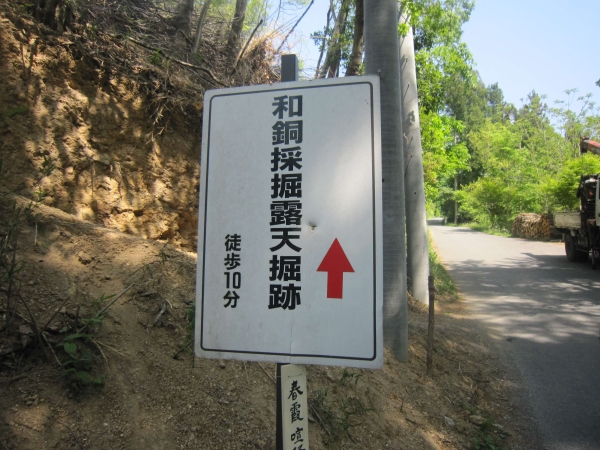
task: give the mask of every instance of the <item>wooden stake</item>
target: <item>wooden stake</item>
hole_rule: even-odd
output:
[[[429,290],[429,306],[428,329],[427,351],[426,364],[426,374],[430,375],[432,367],[433,339],[434,340],[434,308],[435,295],[434,276],[430,275],[428,278]]]

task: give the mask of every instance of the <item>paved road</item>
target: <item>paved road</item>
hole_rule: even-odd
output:
[[[553,450],[600,450],[600,271],[591,271],[591,265],[567,262],[562,244],[529,241],[488,235],[463,228],[447,227],[430,223],[430,228],[440,256],[472,310],[488,327],[492,336],[514,362],[529,395],[535,417],[539,423],[545,446]]]

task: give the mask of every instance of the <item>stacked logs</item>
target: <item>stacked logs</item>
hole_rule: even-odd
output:
[[[549,240],[554,231],[555,233],[552,215],[544,214],[540,215],[531,213],[520,213],[514,220],[512,228],[512,236],[533,239]]]

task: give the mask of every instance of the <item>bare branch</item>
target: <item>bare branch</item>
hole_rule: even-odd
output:
[[[247,41],[243,49],[239,55],[236,59],[232,73],[233,75],[237,69],[239,62],[242,58],[250,43],[253,37],[257,30],[262,24],[264,22],[262,18],[254,29]]]
[[[215,77],[215,75],[208,69],[199,66],[184,62],[169,56],[162,50],[159,48],[154,48],[147,45],[133,38],[129,37],[127,39],[135,44],[147,49],[154,51],[158,53],[165,58],[174,62],[175,63],[185,67],[196,69],[201,71],[207,73],[214,82],[226,88],[226,85]]]
[[[311,0],[311,1],[307,8],[287,34],[278,48],[277,47],[276,53],[280,53],[279,52],[287,40],[290,35],[294,30],[296,27],[304,17],[314,3],[314,0]]]

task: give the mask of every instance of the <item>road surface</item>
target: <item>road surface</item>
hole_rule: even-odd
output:
[[[593,271],[590,263],[571,263],[567,261],[562,244],[492,236],[460,227],[448,227],[431,221],[429,227],[441,259],[455,281],[471,310],[488,328],[492,337],[504,349],[520,374],[535,417],[539,424],[545,447],[552,450],[600,450],[600,270]]]

